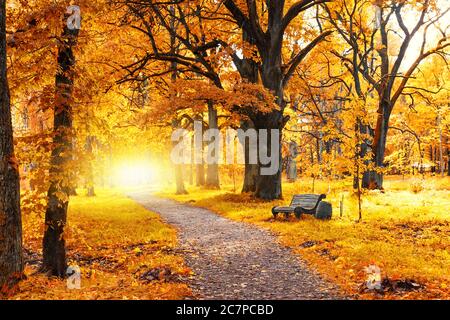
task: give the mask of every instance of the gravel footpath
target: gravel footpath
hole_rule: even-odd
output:
[[[330,299],[341,298],[339,291],[335,286],[324,281],[316,274],[308,268],[304,262],[287,248],[279,244],[275,236],[266,230],[244,223],[235,222],[220,216],[208,210],[152,196],[148,190],[129,194],[130,197],[151,211],[159,213],[164,220],[178,229],[180,248],[184,254],[187,265],[192,269],[195,275],[188,281],[198,299]]]

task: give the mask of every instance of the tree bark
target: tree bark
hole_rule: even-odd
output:
[[[260,199],[267,200],[282,199],[282,161],[281,140],[282,136],[281,133],[283,125],[277,121],[281,115],[280,111],[275,111],[267,115],[260,116],[259,121],[255,122],[256,129],[268,130],[268,138],[266,147],[268,151],[268,155],[273,152],[278,153],[278,164],[277,173],[270,175],[264,175],[261,171],[263,168],[272,165],[263,165],[260,160],[260,155],[258,155],[258,168],[259,170],[256,183],[255,196]],[[274,129],[279,131],[279,138],[277,142],[277,146],[275,150],[271,150],[271,137],[270,130]],[[261,144],[259,143],[258,152],[260,152]],[[260,138],[259,136],[258,143]]]
[[[389,126],[390,110],[390,101],[386,101],[385,99],[381,99],[380,106],[378,112],[378,117],[373,139],[372,146],[372,159],[373,163],[378,171],[374,170],[369,170],[364,172],[362,180],[362,187],[364,188],[373,190],[376,189],[383,190],[383,172],[378,172],[384,168],[384,161],[388,130]]]
[[[187,192],[184,185],[183,176],[183,165],[181,164],[175,164],[175,171],[176,189],[176,194],[187,194]]]
[[[174,164],[175,174],[176,190],[176,194],[187,194],[186,188],[185,188],[183,176],[183,164]],[[176,82],[178,76],[177,71],[177,63],[173,61],[171,64],[171,82],[174,83]],[[170,50],[172,54],[177,54],[177,48],[176,39],[175,35],[171,34],[170,39]],[[173,121],[173,126],[174,130],[178,129],[181,121],[177,118],[177,114],[175,114],[175,118]],[[171,28],[174,29],[175,27],[175,18],[176,17],[172,16],[170,22]],[[175,11],[173,6],[170,7],[170,11],[173,15]],[[176,142],[173,142],[173,146],[176,147]],[[174,99],[177,97],[173,96],[172,98]]]
[[[206,187],[214,189],[220,189],[219,176],[218,163],[210,163],[207,165],[206,182]],[[218,118],[217,111],[214,107],[212,101],[208,101],[208,117],[209,129],[218,129]],[[215,150],[215,152],[220,152],[219,150]]]
[[[11,112],[10,97],[7,76],[6,28],[6,9],[5,0],[0,1],[0,293],[6,293],[21,278],[23,270],[22,247],[22,230],[20,204],[20,182],[17,161],[15,160],[13,142],[13,131],[11,117]]]
[[[67,167],[71,159],[72,145],[71,139],[72,119],[72,98],[75,58],[73,52],[73,48],[76,44],[79,30],[75,29],[69,29],[65,23],[68,16],[64,16],[64,29],[59,43],[57,60],[58,64],[58,69],[55,80],[56,88],[56,100],[54,108],[54,127],[53,148],[51,158],[50,176],[51,180],[50,187],[48,193],[48,204],[45,216],[45,231],[43,241],[43,271],[52,276],[65,277],[67,266],[65,246],[64,231],[67,219],[67,212],[71,187],[70,177],[73,177]]]
[[[201,164],[196,164],[196,186],[204,186],[205,184],[205,178],[204,165],[203,163]]]
[[[447,158],[448,156],[447,165],[447,176],[450,176],[450,152],[448,152]]]
[[[279,110],[275,110],[270,113],[266,114],[259,113],[251,118],[254,123],[257,130],[261,129],[268,130],[267,149],[271,152],[278,152],[279,163],[277,172],[272,175],[264,175],[259,172],[256,184],[255,197],[266,200],[282,199],[282,155],[281,146],[282,130],[287,120],[283,118],[283,111],[286,105],[284,98],[283,75],[281,69],[281,49],[275,54],[269,54],[276,48],[273,48],[264,54],[264,58],[262,66],[262,80],[264,87],[270,90],[276,98]],[[279,134],[279,138],[277,150],[271,150],[271,135],[269,131],[273,129],[278,130]],[[258,160],[260,172],[264,166]],[[258,154],[262,146],[258,143]]]
[[[246,163],[244,169],[244,180],[243,184],[242,193],[256,192],[256,184],[257,178],[259,174],[259,168],[257,164],[250,164]],[[246,149],[247,155],[248,153],[248,146]]]
[[[256,192],[256,184],[257,178],[259,174],[259,168],[257,164],[250,164],[250,141],[240,141],[240,143],[244,145],[244,157],[245,161],[244,168],[244,177],[242,193]],[[246,131],[250,129],[254,130],[254,123],[249,119],[241,122],[241,130]]]
[[[184,184],[183,174],[184,170],[184,164],[179,164],[175,163],[174,165],[174,169],[176,188],[176,194],[187,194],[187,191]],[[173,130],[175,130],[179,128],[179,120],[175,118],[173,121],[172,126],[173,126]],[[173,147],[177,146],[177,142],[173,141]]]
[[[86,151],[89,155],[90,157],[87,164],[86,182],[87,196],[90,197],[95,197],[94,178],[93,167],[92,163],[93,159],[93,143],[96,137],[92,136],[88,136],[86,139]]]
[[[444,176],[444,170],[445,172],[443,157],[443,134],[441,124],[441,117],[438,113],[437,123],[438,121],[439,139],[439,164],[440,174],[443,178]]]

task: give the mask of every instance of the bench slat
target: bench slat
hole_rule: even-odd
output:
[[[297,198],[308,197],[319,197],[322,195],[312,194],[303,194],[299,195],[294,195],[293,198]]]
[[[298,204],[296,205],[291,206],[294,207],[301,207],[307,209],[312,209],[317,206],[315,205],[317,204]]]
[[[297,199],[292,201],[291,203],[309,202],[318,202],[319,200],[319,198],[315,199]]]
[[[308,206],[311,205],[313,206],[318,202],[316,201],[297,201],[299,202],[294,202],[289,206],[306,206],[304,205]]]
[[[318,198],[321,196],[313,195],[307,195],[303,196],[294,196],[293,199],[303,199],[307,198],[305,199],[312,198]]]

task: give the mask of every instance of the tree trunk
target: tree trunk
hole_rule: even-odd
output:
[[[176,194],[187,194],[184,183],[183,174],[184,164],[180,163],[174,163],[174,170],[176,186]],[[178,119],[174,119],[172,123],[173,130],[179,129],[179,123]],[[177,146],[177,142],[175,141],[174,140],[172,144],[174,148]]]
[[[441,118],[439,114],[438,116],[438,120],[439,138],[439,164],[440,174],[443,178],[444,176],[444,170],[445,172],[443,157],[443,134],[441,124]]]
[[[245,161],[244,168],[244,180],[243,184],[242,193],[255,192],[256,190],[256,184],[257,178],[259,174],[259,168],[257,164],[250,164],[250,141],[246,142],[247,141],[240,141],[240,143],[244,145],[244,157]],[[253,122],[251,120],[241,121],[241,129],[244,131],[251,129],[253,130],[254,128]]]
[[[184,185],[183,176],[183,165],[181,164],[175,164],[175,171],[176,189],[176,194],[187,194],[187,192]]]
[[[70,177],[73,177],[68,170],[67,166],[71,159],[72,144],[71,141],[72,117],[72,109],[71,105],[73,85],[75,58],[73,52],[73,48],[76,44],[79,30],[75,29],[69,29],[65,23],[68,16],[65,14],[64,25],[64,30],[60,42],[58,50],[58,70],[56,76],[56,100],[54,108],[54,125],[53,129],[54,133],[51,161],[50,175],[51,181],[48,193],[48,204],[45,216],[45,231],[43,241],[43,269],[48,275],[60,277],[65,277],[67,266],[65,247],[64,230],[67,218],[67,212],[71,187]]]
[[[220,189],[219,176],[218,163],[209,163],[207,166],[206,183],[206,187],[214,189]],[[208,101],[208,115],[209,129],[218,129],[218,120],[217,111],[214,107],[212,101]],[[216,149],[215,152],[221,152]],[[210,146],[207,147],[210,148]]]
[[[94,181],[93,164],[92,166],[93,156],[93,148],[92,144],[95,139],[96,138],[92,136],[88,136],[86,139],[86,151],[89,155],[90,157],[87,164],[86,182],[87,196],[90,197],[95,197]]]
[[[5,1],[0,1],[0,294],[6,292],[21,278],[23,270],[22,247],[22,230],[20,206],[20,183],[17,160],[15,160],[13,144],[13,132],[11,118],[11,111],[9,90],[7,78],[6,27],[6,14]]]
[[[108,159],[107,163],[108,163],[109,168],[113,168],[114,164],[113,157],[113,153],[112,148],[110,144],[108,144],[108,156],[107,154]],[[113,188],[115,187],[115,183],[113,175],[109,174],[108,175],[108,184],[109,188]]]
[[[174,164],[175,168],[176,193],[177,194],[187,194],[184,183],[183,176],[183,164]],[[177,71],[177,62],[171,62],[171,70],[172,68],[171,77],[171,83],[175,83],[178,76]],[[171,53],[173,54],[177,53],[176,38],[173,34],[170,37],[170,43]],[[173,128],[178,129],[180,122],[175,113],[175,118],[173,122]],[[175,25],[175,19],[173,15],[170,21],[171,27],[173,29]],[[174,14],[175,10],[172,5],[170,8],[171,13]],[[174,148],[177,142],[173,142]],[[176,98],[175,96],[171,98]]]
[[[383,100],[380,103],[379,113],[373,139],[372,146],[373,159],[372,160],[377,170],[382,170],[384,166],[384,162],[386,143],[389,124],[390,111],[390,103]],[[383,173],[375,170],[371,170],[364,172],[362,180],[362,187],[373,190],[377,189],[382,190],[383,188]]]
[[[257,178],[259,174],[259,168],[257,164],[251,164],[249,154],[249,143],[245,143],[245,141],[241,141],[245,148],[244,151],[245,162],[244,175],[244,180],[243,184],[242,193],[255,192],[256,190],[256,184]],[[250,83],[258,83],[258,79],[259,71],[258,64],[252,58],[248,58],[244,57],[241,61],[236,61],[236,65],[241,77]],[[241,122],[241,129],[245,131],[249,129],[254,129],[255,127],[253,123],[250,119]],[[243,29],[243,41],[248,43],[251,45],[255,45],[255,40]]]
[[[195,158],[194,154],[195,150],[194,139],[192,139],[191,142],[191,161],[189,165],[189,183],[192,187],[193,184],[194,172],[194,164]]]
[[[258,161],[259,170],[256,183],[255,197],[266,200],[282,199],[282,163],[281,140],[281,124],[279,127],[275,126],[277,123],[276,119],[281,115],[277,110],[271,113],[260,117],[260,121],[254,123],[258,129],[263,129],[268,131],[266,148],[268,157],[273,152],[277,153],[278,161],[278,167],[275,174],[265,174],[261,171],[273,164],[265,165],[261,163],[261,147],[263,147],[260,142],[261,136],[258,137]],[[276,144],[276,148],[272,151],[271,135],[270,130],[272,129],[278,130],[279,135]]]
[[[204,186],[205,184],[205,178],[204,165],[203,163],[201,164],[196,164],[196,186]]]
[[[447,152],[447,175],[450,176],[450,149],[448,149]]]
[[[261,143],[258,144],[259,174],[257,180],[255,195],[258,198],[266,200],[282,199],[282,153],[281,149],[282,129],[289,118],[283,118],[283,112],[286,106],[284,98],[284,89],[281,52],[281,43],[271,43],[269,48],[261,53],[263,59],[261,76],[261,80],[264,87],[272,92],[276,98],[276,102],[280,110],[275,110],[268,114],[259,112],[252,119],[257,129],[263,129],[268,130],[267,148],[268,152],[277,152],[278,162],[278,169],[276,173],[272,175],[264,175],[262,172],[265,166],[260,161]],[[271,135],[269,131],[273,129],[278,130],[278,138],[276,150],[271,150]],[[271,32],[277,33],[277,28],[273,26]],[[281,17],[282,13],[280,10],[277,14]],[[259,133],[258,143],[260,141],[261,137]]]
[[[370,178],[373,173],[368,171],[367,172],[363,172],[362,177],[358,177],[354,176],[353,179],[353,187],[355,190],[359,187],[364,186],[364,182],[366,178],[366,183],[369,184]],[[369,125],[363,124],[359,118],[357,124],[355,130],[359,130],[361,135],[367,135],[373,137],[373,133]],[[359,158],[361,159],[365,158],[370,148],[370,139],[364,139],[360,145],[360,149]],[[366,160],[365,165],[369,164],[370,160]]]
[[[255,192],[256,190],[256,183],[259,172],[259,169],[257,164],[249,164],[247,163],[247,159],[246,157],[246,162],[244,170],[244,180],[243,184],[242,193]],[[248,153],[248,149],[247,148],[246,152]]]

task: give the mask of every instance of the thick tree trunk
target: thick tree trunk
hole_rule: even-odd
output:
[[[246,162],[244,170],[244,180],[243,184],[242,193],[256,192],[256,184],[257,178],[259,174],[259,168],[257,164],[247,164]]]
[[[242,193],[255,192],[256,190],[256,184],[257,178],[259,174],[259,168],[257,164],[251,164],[249,154],[249,144],[242,141],[240,142],[244,144],[244,155],[245,159],[244,178],[243,184]],[[236,65],[241,77],[250,83],[258,83],[258,79],[259,73],[258,64],[251,58],[244,58],[236,61]],[[255,129],[253,122],[249,119],[248,119],[241,122],[241,129],[245,131],[249,129]],[[243,41],[255,46],[255,40],[248,33],[243,30]]]
[[[266,200],[282,199],[282,183],[281,144],[281,135],[280,135],[277,148],[275,150],[271,150],[270,133],[269,138],[267,144],[267,150],[278,153],[278,168],[276,173],[271,175],[265,175],[260,170],[257,180],[255,193],[256,197]],[[259,169],[261,170],[265,167],[271,166],[259,164]]]
[[[272,163],[266,165],[261,162],[261,145],[260,141],[261,137],[259,133],[258,144],[258,168],[259,170],[256,183],[255,197],[266,200],[282,199],[282,155],[281,148],[282,128],[283,124],[276,120],[281,118],[279,111],[275,111],[269,114],[260,115],[258,121],[254,121],[255,125],[258,130],[267,130],[267,145],[265,146],[267,151],[267,156],[272,156],[273,152],[279,160],[275,174],[263,174],[263,169],[275,165]],[[279,135],[275,145],[276,146],[272,151],[271,130],[272,129],[278,130]]]
[[[220,189],[219,176],[218,163],[210,163],[207,165],[206,182],[206,187],[214,189]],[[208,101],[208,115],[209,129],[218,129],[218,118],[217,111],[214,107],[212,101]],[[215,150],[215,152],[220,152],[219,150]]]
[[[384,161],[387,138],[388,129],[389,125],[389,102],[381,102],[380,107],[379,114],[372,144],[373,162],[377,170],[371,170],[364,172],[362,182],[362,187],[373,190],[376,189],[383,190],[383,172],[378,172],[384,168]]]
[[[259,174],[259,169],[258,164],[250,164],[250,141],[239,141],[244,147],[244,158],[245,162],[244,166],[244,177],[242,193],[256,192],[256,184],[257,178]],[[248,119],[248,120],[241,122],[241,128],[244,132],[250,129],[255,130],[254,125],[252,121]]]
[[[75,58],[73,52],[73,48],[76,44],[79,29],[69,30],[64,19],[64,30],[60,42],[58,50],[58,70],[56,76],[56,100],[54,108],[54,134],[50,173],[51,182],[48,194],[48,204],[45,216],[45,231],[43,241],[43,270],[49,275],[61,277],[65,277],[67,266],[65,247],[64,230],[67,218],[67,212],[71,187],[70,177],[73,177],[68,170],[67,165],[71,158],[72,145],[71,141],[72,117],[72,109],[71,105],[73,85]]]
[[[7,291],[21,278],[23,270],[22,247],[22,230],[20,206],[20,184],[18,166],[14,156],[13,139],[13,132],[11,118],[11,111],[9,90],[7,78],[6,27],[6,17],[5,0],[0,1],[0,294]]]
[[[259,113],[252,119],[255,125],[258,130],[262,129],[268,131],[267,147],[268,155],[272,152],[277,152],[278,161],[278,169],[276,173],[271,175],[266,175],[261,172],[266,166],[260,163],[260,153],[258,157],[259,169],[259,173],[257,180],[255,195],[258,198],[266,200],[282,199],[282,155],[281,148],[282,130],[288,118],[283,118],[283,111],[286,105],[284,99],[283,75],[282,71],[281,48],[276,46],[271,48],[264,53],[263,60],[261,78],[264,87],[273,93],[280,110],[275,110],[268,114]],[[279,137],[276,150],[271,150],[271,136],[270,131],[273,129],[278,130]],[[258,149],[262,147],[258,142]],[[257,138],[259,143],[261,137]],[[262,151],[258,150],[258,154]]]

